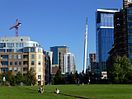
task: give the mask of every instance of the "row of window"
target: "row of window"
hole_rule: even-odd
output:
[[[9,59],[7,58],[12,59],[28,59],[28,55],[23,55],[19,54],[17,55],[13,54],[15,55],[2,55],[0,56],[2,60],[3,59]],[[31,54],[31,59],[35,59],[35,54]],[[41,55],[39,53],[38,58],[39,59],[41,59]]]
[[[8,68],[1,68],[1,72],[13,71],[16,72],[21,71],[22,68],[23,71],[27,71],[29,69],[26,67],[21,68],[13,67],[15,68],[10,67]],[[41,75],[38,75],[38,79],[41,79]],[[38,72],[41,72],[41,68],[40,69],[39,67]],[[34,71],[34,68],[33,69]]]
[[[15,62],[9,61],[11,62],[5,61],[1,61],[0,65],[5,66],[11,65],[9,66],[16,65],[14,66],[20,65],[18,66],[23,65],[28,65],[28,61],[22,61],[24,62],[20,61],[13,61]],[[35,62],[33,61],[31,61],[31,65],[35,65]],[[38,65],[41,65],[41,63],[42,62],[38,61]]]
[[[28,48],[16,49],[3,49],[3,47],[0,47],[0,52],[42,52],[41,48],[38,48],[36,51],[36,48]],[[0,46],[4,46],[2,45],[0,45]]]
[[[14,71],[14,72],[21,71],[21,69],[19,68],[13,67],[15,68],[9,67],[11,68],[1,68],[1,72]],[[29,68],[25,67],[23,69],[22,67],[23,71],[27,71],[28,69]]]
[[[7,47],[24,47],[24,44],[22,43],[0,43],[0,48]]]
[[[113,19],[114,15],[115,14],[110,14],[106,13],[108,14],[104,13],[101,13],[101,24],[100,22],[101,26],[112,26],[113,28],[114,24],[113,20],[114,18]]]

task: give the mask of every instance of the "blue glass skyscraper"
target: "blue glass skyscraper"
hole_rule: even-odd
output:
[[[106,61],[108,58],[108,53],[112,47],[112,46],[114,42],[114,13],[118,11],[117,9],[97,9],[96,16],[96,54],[97,62],[106,62]]]

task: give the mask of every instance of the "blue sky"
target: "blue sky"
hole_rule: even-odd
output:
[[[34,40],[40,43],[42,47],[46,50],[49,50],[50,47],[58,45],[65,45],[69,47],[71,52],[75,55],[76,59],[76,64],[77,70],[80,72],[82,70],[83,60],[84,37],[85,27],[85,18],[88,17],[88,29],[89,27],[88,34],[88,52],[96,52],[96,32],[95,17],[95,13],[97,8],[116,8],[120,9],[122,6],[122,1],[124,0],[0,0],[0,36],[15,36],[15,31],[13,30],[9,30],[10,26],[12,26],[17,18],[21,21],[22,24],[19,31],[19,35],[22,36],[30,36],[32,40]]]

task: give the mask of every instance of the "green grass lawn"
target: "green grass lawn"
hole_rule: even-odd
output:
[[[86,98],[87,99],[132,99],[132,85],[96,85],[93,84],[89,85],[78,85],[80,86],[74,85],[47,85],[44,87],[45,91],[43,94],[39,94],[37,91],[37,87],[24,86],[20,87],[16,86],[17,87],[10,87],[0,86],[0,99],[77,99],[77,97],[75,96],[83,97],[82,99]],[[62,94],[57,95],[53,93],[56,88],[60,89],[60,90]]]

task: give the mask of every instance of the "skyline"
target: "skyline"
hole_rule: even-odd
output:
[[[70,52],[72,52],[75,56],[76,67],[79,72],[82,71],[83,67],[84,44],[84,40],[86,17],[88,17],[88,53],[91,52],[96,52],[96,29],[95,20],[96,22],[95,15],[96,9],[103,8],[115,8],[120,9],[122,6],[122,1],[124,0],[108,0],[110,1],[102,0],[92,0],[94,1],[88,0],[77,0],[79,1],[73,0],[53,0],[39,0],[39,3],[37,0],[31,1],[33,0],[25,0],[21,1],[13,0],[12,1],[6,0],[2,0],[0,4],[0,12],[2,13],[0,17],[0,36],[15,36],[15,30],[9,30],[10,27],[15,24],[15,20],[18,18],[22,24],[19,30],[19,35],[22,36],[30,36],[32,41],[33,40],[34,40],[40,43],[40,44],[46,51],[50,50],[50,47],[54,46],[58,46],[65,45],[70,48]]]

